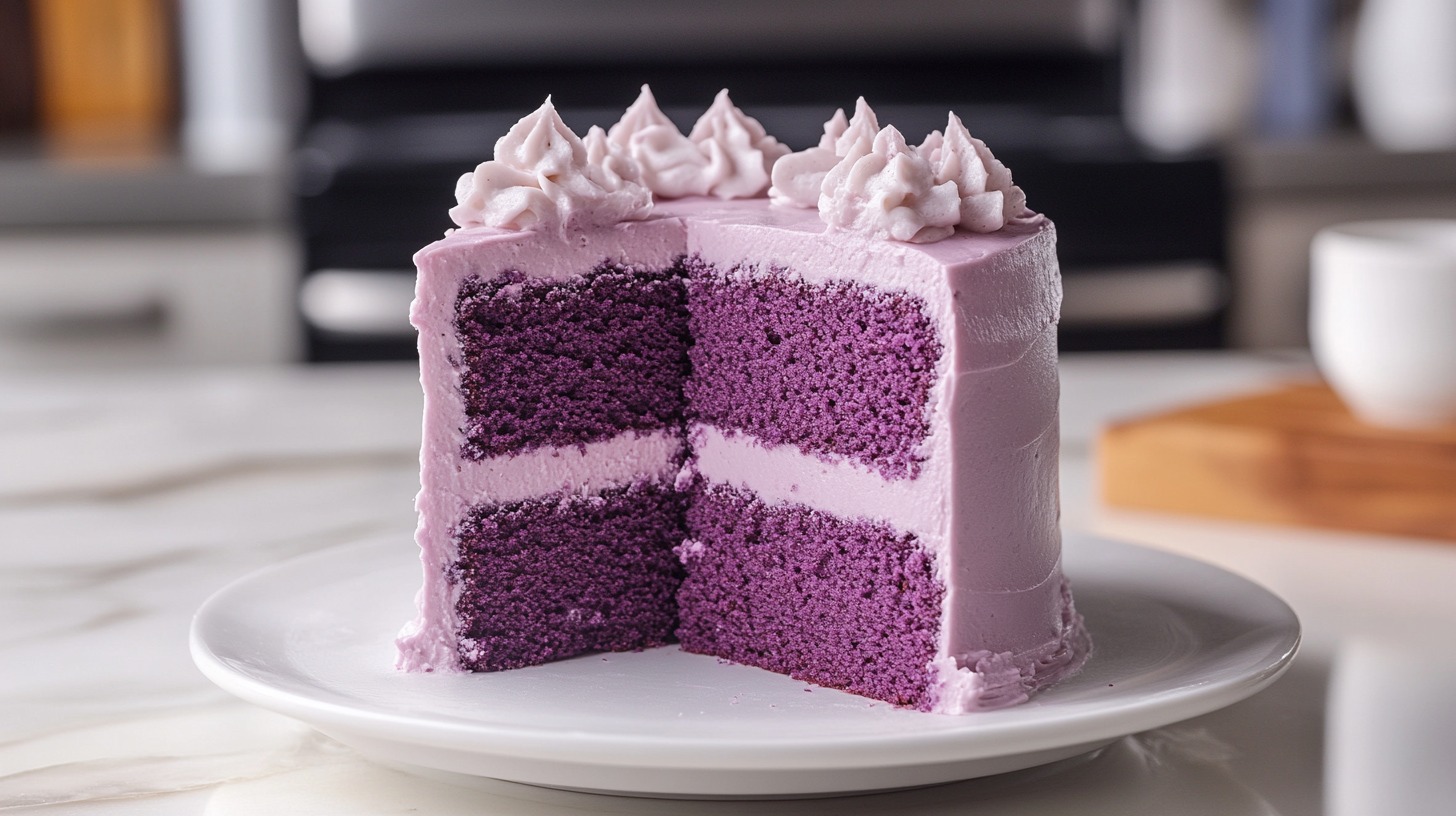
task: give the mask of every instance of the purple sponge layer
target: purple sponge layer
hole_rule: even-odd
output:
[[[677,634],[686,651],[715,655],[901,705],[928,708],[928,665],[934,658],[943,587],[934,577],[932,559],[920,549],[915,538],[868,521],[839,519],[798,505],[767,505],[743,491],[721,486],[699,487],[687,513],[689,538],[679,550],[688,573],[677,596],[682,621]]]
[[[689,336],[680,270],[650,271],[605,264],[567,283],[530,278],[512,271],[487,281],[475,276],[463,280],[455,303],[455,324],[463,362],[461,381],[467,424],[461,455],[470,461],[547,446],[567,446],[608,439],[626,430],[651,430],[682,422],[684,407],[683,383],[687,375]]]
[[[569,496],[477,507],[454,530],[460,555],[448,579],[464,586],[455,608],[460,621],[460,652],[463,668],[473,671],[492,671],[542,663],[592,650],[623,651],[662,645],[670,641],[677,619],[674,597],[683,572],[672,548],[682,541],[684,497],[668,484],[642,484],[593,496]]]
[[[686,388],[692,416],[722,429],[745,431],[769,445],[791,443],[810,453],[837,454],[860,461],[892,479],[916,476],[920,462],[914,451],[929,433],[927,399],[942,348],[921,301],[908,295],[883,293],[858,284],[839,282],[811,286],[780,274],[746,276],[736,269],[725,272],[695,256],[687,259],[690,329],[695,341],[690,353],[693,370]]]

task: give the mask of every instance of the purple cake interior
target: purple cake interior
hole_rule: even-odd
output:
[[[461,356],[461,388],[468,420],[461,456],[475,460],[543,447],[572,445],[611,438],[625,430],[648,430],[681,424],[685,402],[683,384],[688,372],[688,327],[679,269],[652,271],[603,264],[574,280],[563,282],[529,279],[518,272],[507,272],[487,282],[476,276],[464,279],[456,299],[455,324]]]
[[[684,405],[683,384],[688,372],[687,316],[680,270],[649,271],[605,263],[579,277],[564,282],[528,278],[510,271],[484,282],[478,275],[464,278],[456,296],[454,326],[461,355],[458,365],[466,422],[460,457],[473,460],[607,440],[624,432],[681,427]],[[595,650],[632,650],[670,643],[678,619],[674,597],[683,571],[671,549],[683,539],[683,498],[668,484],[643,483],[593,496],[560,495],[472,507],[452,532],[459,556],[447,579],[459,588],[456,604],[463,667],[483,671],[517,668]]]
[[[462,389],[468,425],[461,455],[474,460],[543,448],[578,445],[637,431],[680,426],[687,417],[773,445],[790,444],[808,454],[844,456],[893,479],[915,476],[918,448],[929,431],[925,405],[941,348],[925,310],[915,300],[844,282],[814,286],[785,276],[719,268],[693,256],[680,267],[653,273],[604,264],[569,282],[531,280],[517,273],[463,280],[455,303]],[[473,508],[454,530],[460,553],[449,579],[461,587],[456,604],[464,666],[475,671],[515,668],[595,650],[639,649],[680,639],[684,647],[905,705],[926,704],[926,666],[935,655],[936,615],[944,592],[915,537],[866,521],[841,519],[800,506],[768,506],[744,491],[698,485],[684,492],[651,483],[588,497],[563,495]]]
[[[698,485],[687,513],[689,536],[681,551],[688,572],[678,597],[684,620],[677,634],[685,650],[714,655],[897,704],[925,708],[929,705],[926,667],[935,655],[937,630],[935,625],[944,590],[933,574],[931,559],[912,537],[868,521],[841,519],[796,505],[769,506],[746,492],[719,486],[706,489]]]
[[[807,453],[838,455],[858,461],[891,478],[913,477],[918,471],[918,447],[929,432],[926,402],[942,349],[923,306],[910,297],[887,294],[856,283],[840,282],[816,286],[791,279],[783,269],[764,274],[742,269],[721,269],[695,255],[687,260],[692,372],[686,387],[691,417],[724,430],[745,432],[767,445],[792,444]]]
[[[682,540],[683,498],[671,485],[644,484],[587,497],[573,496],[473,508],[455,531],[460,550],[449,580],[462,586],[457,605],[464,667],[478,672],[517,668],[597,650],[622,652],[670,643],[678,619],[674,597],[683,572],[672,548]]]

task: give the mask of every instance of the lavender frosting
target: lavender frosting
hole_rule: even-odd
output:
[[[751,150],[669,161],[633,146],[660,144],[681,151],[685,137],[666,121],[644,88],[644,96],[611,132],[595,131],[573,145],[546,108],[496,156],[512,169],[530,159],[572,169],[603,192],[588,205],[627,212],[635,221],[584,216],[579,199],[553,200],[540,180],[502,174],[549,199],[536,210],[515,207],[508,195],[491,210],[490,184],[472,184],[460,204],[472,225],[418,252],[419,276],[411,320],[418,329],[426,402],[419,533],[425,572],[420,617],[401,634],[399,665],[410,670],[458,671],[458,588],[445,578],[457,555],[450,526],[480,502],[575,494],[666,480],[742,490],[770,506],[802,506],[845,519],[862,518],[920,542],[944,591],[930,675],[934,711],[954,713],[1013,704],[1079,667],[1090,646],[1061,572],[1056,473],[1058,442],[1055,326],[1061,297],[1052,224],[1027,210],[1009,175],[953,117],[946,130],[915,148],[877,121],[863,99],[848,122],[841,112],[826,125],[815,167],[835,158],[819,184],[846,199],[834,225],[814,210],[695,195],[644,210],[617,205],[608,193],[702,177],[704,167],[734,168],[728,190],[767,186],[774,149],[722,105],[702,131]],[[631,432],[587,445],[463,462],[458,458],[465,420],[460,394],[459,342],[448,319],[463,281],[509,275],[563,283],[604,264],[625,268],[664,270],[691,256],[742,277],[784,274],[813,287],[846,282],[913,297],[944,345],[935,362],[927,409],[929,433],[915,452],[916,471],[890,475],[844,457],[777,444],[696,421],[687,431]],[[576,223],[577,240],[563,241],[535,234],[541,225]],[[484,211],[526,213],[490,229]],[[997,221],[1003,226],[983,233],[967,228]],[[693,453],[680,473],[685,448]]]
[[[951,112],[945,132],[933,131],[922,144],[911,148],[893,127],[880,128],[876,117],[863,98],[859,98],[854,117],[845,124],[841,110],[825,126],[825,135],[818,146],[785,157],[775,166],[770,197],[776,204],[817,208],[825,222],[835,228],[856,230],[875,237],[920,243],[942,240],[958,230],[986,233],[1032,218],[1023,192],[1013,184],[1010,171],[996,159],[984,142],[971,136],[959,118]]]
[[[719,92],[713,103],[691,130],[689,137],[708,158],[708,165],[704,172],[709,181],[707,193],[720,198],[749,198],[763,195],[770,183],[770,170],[775,161],[788,153],[788,149],[767,133],[758,121],[746,115],[732,103],[726,89]]]
[[[854,142],[840,161],[825,174],[819,200],[819,215],[831,229],[853,230],[875,238],[887,238],[905,242],[926,243],[941,240],[953,234],[960,219],[960,199],[956,183],[951,180],[938,182],[929,162],[908,146],[899,130],[886,126],[868,145],[862,140]]]
[[[683,134],[660,109],[649,87],[644,85],[637,100],[629,106],[620,120],[610,128],[607,135],[610,141],[628,152],[640,166],[643,180],[655,196],[666,198],[708,194],[711,181],[706,172],[709,160],[696,143]]]
[[[669,199],[697,196],[738,199],[767,195],[775,204],[816,208],[831,230],[851,230],[876,238],[918,243],[941,241],[958,231],[989,232],[1034,218],[1007,168],[951,113],[944,133],[933,131],[921,145],[911,147],[895,127],[880,127],[872,108],[860,97],[853,117],[846,119],[841,109],[826,123],[818,146],[793,154],[732,103],[725,88],[685,137],[661,111],[650,89],[644,85],[638,98],[608,132],[593,127],[583,140],[564,125],[549,98],[538,110],[521,120],[496,144],[494,157],[460,178],[450,216],[461,227],[489,226],[507,229],[578,229],[645,218],[656,198]]]
[[[642,179],[656,196],[668,199],[707,194],[721,199],[750,198],[762,195],[770,184],[770,167],[790,151],[766,132],[762,125],[733,104],[725,88],[685,137],[660,110],[649,87],[644,85],[638,98],[610,130],[607,137],[630,154],[642,169]]]
[[[774,204],[817,209],[825,177],[851,149],[869,149],[879,128],[876,116],[864,98],[859,97],[853,118],[846,120],[843,109],[837,109],[834,115],[824,125],[824,132],[817,146],[783,157],[774,167],[769,195]]]
[[[995,232],[1010,223],[1019,223],[1029,218],[1025,194],[1013,184],[1011,172],[991,154],[984,142],[971,136],[959,118],[951,112],[944,135],[935,132],[919,150],[933,166],[937,183],[955,183],[960,201],[959,227],[976,232]]]
[[[459,178],[456,191],[457,204],[448,214],[461,227],[487,226],[513,230],[534,229],[564,230],[586,228],[645,218],[652,206],[651,191],[640,182],[640,170],[632,158],[597,131],[586,144],[563,123],[549,98],[536,111],[521,120],[495,144],[494,158]]]

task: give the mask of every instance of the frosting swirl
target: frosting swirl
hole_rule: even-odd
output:
[[[817,206],[825,177],[853,146],[862,142],[868,150],[879,127],[875,115],[861,96],[857,101],[854,118],[846,120],[842,107],[824,125],[824,132],[817,146],[785,156],[774,164],[769,194],[773,203],[812,209]]]
[[[824,125],[824,132],[817,146],[789,154],[779,159],[773,166],[771,174],[772,184],[769,191],[770,198],[776,204],[809,208],[817,206],[824,178],[842,157],[834,149],[839,138],[849,127],[842,107]]]
[[[960,119],[951,112],[944,135],[933,133],[921,147],[923,156],[925,147],[935,142],[927,156],[935,168],[936,183],[955,182],[960,200],[960,228],[981,233],[998,231],[1008,223],[1020,223],[1028,217],[1025,194],[1013,184],[1010,170],[994,157],[983,141],[972,137]]]
[[[448,211],[453,222],[462,227],[487,226],[511,230],[552,229],[598,226],[645,218],[652,208],[651,191],[641,182],[639,167],[626,152],[614,147],[597,127],[590,147],[565,125],[548,97],[541,107],[515,124],[495,145],[494,157],[458,179],[456,190],[457,205]]]
[[[848,128],[849,124],[843,109],[837,108],[834,115],[824,123],[823,128],[824,132],[820,139],[818,146],[820,148],[833,150],[840,136],[844,134]],[[864,101],[861,96],[860,101]]]
[[[614,144],[627,150],[640,167],[643,182],[655,195],[668,198],[708,194],[709,180],[704,172],[710,162],[694,142],[682,134],[658,106],[649,86],[643,84],[639,96],[607,134],[607,138]]]
[[[774,167],[770,197],[776,204],[819,208],[822,219],[833,227],[858,230],[903,241],[928,242],[948,237],[957,228],[977,232],[994,232],[1008,224],[1023,223],[1032,217],[1023,192],[1013,184],[1010,171],[992,155],[984,142],[971,136],[959,118],[951,112],[945,132],[932,131],[919,146],[909,147],[894,128],[880,129],[875,115],[863,98],[858,99],[854,116],[846,122],[841,109],[826,125],[818,146],[783,157]],[[953,218],[946,211],[949,194],[956,198]]]
[[[960,218],[960,200],[956,184],[952,181],[938,182],[930,163],[906,143],[899,131],[887,126],[875,136],[872,144],[867,144],[863,138],[847,143],[848,132],[839,139],[850,151],[825,175],[819,200],[820,217],[833,229],[853,230],[875,237],[918,243],[938,241],[952,235]]]
[[[657,197],[678,198],[693,195],[711,195],[726,199],[757,197],[769,184],[770,167],[789,150],[766,132],[760,123],[732,104],[726,89],[719,92],[713,104],[698,120],[688,136],[684,136],[658,106],[649,86],[643,85],[638,98],[608,132],[608,139],[627,150],[641,167],[643,181]]]
[[[934,130],[927,135],[922,143],[915,148],[918,153],[934,165],[938,160],[938,153],[942,148],[944,141],[943,133],[939,130]]]
[[[837,155],[844,157],[858,144],[870,147],[881,129],[876,115],[863,97],[858,97],[856,103],[855,113],[849,120],[846,127],[838,134],[833,144]],[[828,123],[826,123],[826,133],[828,129]]]
[[[696,122],[688,137],[709,161],[703,173],[707,183],[707,193],[724,199],[754,197],[763,193],[770,184],[770,169],[776,161],[791,151],[769,135],[757,120],[747,116],[731,102],[726,88],[719,92],[711,106]]]

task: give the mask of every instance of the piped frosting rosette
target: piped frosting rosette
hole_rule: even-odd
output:
[[[822,183],[819,204],[820,218],[831,227],[862,232],[872,237],[919,243],[938,241],[950,236],[960,221],[960,199],[955,181],[937,182],[928,165],[894,127],[886,127],[877,133],[871,143],[861,140],[852,143],[844,157],[827,172]]]
[[[776,204],[818,208],[822,219],[833,229],[855,230],[877,237],[920,243],[942,240],[958,229],[985,233],[1036,217],[1026,208],[1025,194],[1012,183],[1011,173],[980,140],[972,137],[956,114],[950,114],[945,132],[933,131],[921,145],[910,147],[893,127],[881,128],[864,98],[858,100],[854,116],[846,122],[841,109],[826,124],[818,146],[783,157],[774,167],[770,197]]]
[[[512,127],[495,145],[494,157],[458,179],[456,191],[457,205],[448,211],[452,220],[461,227],[485,226],[513,230],[541,229],[554,230],[606,225],[645,218],[652,209],[652,193],[642,182],[640,168],[628,154],[610,142],[600,128],[592,128],[585,142],[564,124],[549,97],[542,106]]]
[[[944,134],[934,131],[920,147],[921,155],[933,166],[936,181],[955,181],[961,201],[959,228],[976,232],[995,232],[1008,224],[1021,222],[1029,217],[1024,191],[1013,184],[1011,171],[993,155],[984,142],[971,136],[959,117],[951,112]]]
[[[758,197],[770,186],[770,168],[791,151],[767,133],[761,124],[733,104],[725,88],[685,137],[659,108],[649,87],[644,85],[637,100],[608,132],[608,138],[631,155],[643,169],[643,180],[657,196],[668,199],[704,194],[725,199]]]
[[[725,199],[769,196],[775,204],[817,209],[830,229],[858,231],[874,237],[917,243],[938,241],[960,230],[990,232],[1035,218],[1009,170],[951,113],[945,131],[933,131],[919,146],[910,146],[894,127],[881,128],[871,107],[860,97],[852,118],[837,109],[816,146],[793,154],[734,104],[725,89],[685,136],[661,110],[645,85],[638,98],[607,132],[595,126],[581,139],[565,125],[549,99],[496,142],[494,157],[460,178],[450,218],[461,227],[562,230],[606,225],[648,217],[655,197],[713,196]]]

